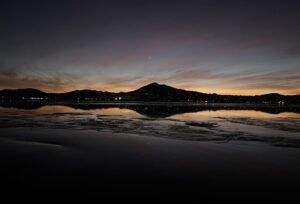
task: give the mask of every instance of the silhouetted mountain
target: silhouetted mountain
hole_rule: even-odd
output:
[[[155,82],[150,84],[149,84],[138,89],[132,92],[136,93],[147,94],[147,93],[152,94],[161,94],[176,93],[184,91],[184,90],[177,89],[170,86],[164,85],[166,84],[161,84],[161,85]]]
[[[247,103],[252,104],[256,103],[267,104],[278,104],[282,105],[287,104],[300,104],[300,95],[288,96],[282,95],[275,93],[256,96],[239,96],[227,95],[209,94],[175,88],[167,85],[155,83],[151,83],[136,90],[128,92],[115,93],[91,90],[80,90],[64,93],[46,93],[36,89],[24,89],[8,90],[8,89],[0,91],[1,103],[13,102],[34,101],[56,102],[61,101],[102,101],[138,101],[183,102],[210,103]]]
[[[47,96],[48,94],[39,90],[30,88],[26,88],[28,89],[17,89],[13,90],[7,89],[0,91],[0,95],[3,99],[4,98],[11,100],[31,99],[36,98],[43,98]]]
[[[91,90],[77,90],[75,91],[69,92],[56,95],[56,99],[74,100],[113,100],[113,93],[99,91]]]
[[[188,91],[171,87],[164,84],[152,83],[131,92],[126,93],[129,97],[130,98],[143,101],[175,101],[180,102],[193,101],[204,100],[206,95],[208,94],[205,94],[193,91]]]

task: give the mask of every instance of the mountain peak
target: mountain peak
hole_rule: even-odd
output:
[[[253,96],[235,96],[229,95],[207,94],[199,92],[180,89],[165,84],[161,84],[154,82],[133,91],[117,93],[106,92],[91,90],[80,90],[56,94],[46,93],[36,89],[30,89],[0,90],[0,96],[2,103],[8,101],[25,102],[29,97],[38,98],[46,98],[50,101],[72,101],[76,100],[89,101],[93,100],[98,101],[113,101],[117,100],[132,101],[155,101],[186,102],[192,102],[233,103],[251,103],[276,104],[284,102],[284,104],[300,104],[300,95],[290,96],[286,96],[275,93]]]
[[[143,86],[145,87],[152,86],[160,86],[162,85],[156,82],[152,82],[154,83],[151,83],[147,85]]]
[[[162,90],[162,89],[164,90],[169,89],[167,90],[173,89],[171,90],[176,90],[175,88],[168,86],[164,84],[160,84],[156,82],[153,82],[138,89],[135,91],[152,91],[156,92]]]

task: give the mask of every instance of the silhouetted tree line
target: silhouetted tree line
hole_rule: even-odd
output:
[[[8,89],[0,91],[1,103],[18,103],[38,101],[43,102],[57,102],[68,101],[72,102],[89,101],[125,101],[170,102],[182,102],[205,103],[237,103],[260,104],[275,104],[279,105],[300,104],[300,95],[287,96],[275,93],[255,96],[245,96],[227,95],[209,94],[178,89],[165,85],[161,85],[156,83],[152,83],[134,91],[117,93],[89,90],[80,90],[64,93],[46,93],[36,89],[22,89],[8,90]]]

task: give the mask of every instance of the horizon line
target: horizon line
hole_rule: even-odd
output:
[[[283,94],[276,92],[269,92],[261,94],[250,95],[236,94],[228,94],[212,93],[202,92],[194,90],[179,88],[162,83],[154,82],[152,82],[135,89],[128,91],[118,91],[120,92],[107,91],[92,89],[87,88],[79,89],[75,89],[70,91],[54,92],[45,91],[41,89],[31,87],[21,88],[9,88],[1,89],[0,91],[9,90],[17,90],[32,89],[41,91],[47,94],[62,94],[77,91],[86,91],[84,90],[91,91],[104,92],[116,94],[132,92],[144,87],[148,86],[152,84],[157,84],[161,86],[165,85],[175,89],[194,92],[205,94],[208,94],[213,95],[213,94],[225,96],[259,96],[273,94],[278,94],[284,96],[295,96],[300,95],[300,93],[294,94]]]

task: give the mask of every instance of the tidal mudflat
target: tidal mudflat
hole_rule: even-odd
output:
[[[138,195],[176,193],[204,193],[213,192],[229,195],[237,193],[250,194],[267,194],[276,191],[294,193],[292,186],[300,181],[300,116],[298,112],[262,108],[208,107],[147,104],[123,105],[125,104],[101,105],[50,105],[32,108],[0,107],[0,141],[1,176],[9,188],[59,191],[97,191],[109,194]]]

